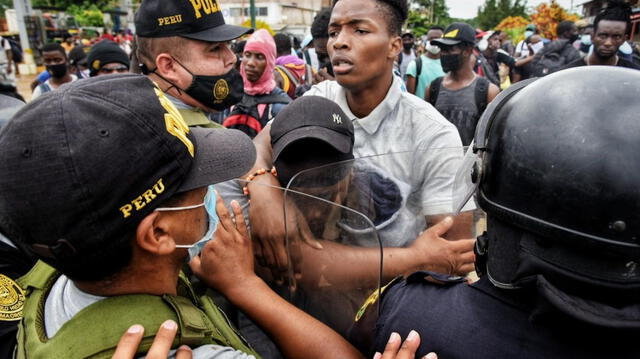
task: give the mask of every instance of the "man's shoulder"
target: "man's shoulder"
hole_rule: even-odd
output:
[[[564,66],[562,69],[567,69],[576,67],[580,67],[585,66],[587,65],[584,58],[581,58],[577,59]]]
[[[403,92],[398,103],[399,108],[404,112],[404,116],[398,116],[397,119],[401,121],[411,121],[412,125],[419,127],[431,127],[436,126],[443,129],[455,129],[454,125],[443,117],[431,104],[418,97],[413,94],[407,92]]]
[[[617,66],[622,67],[633,69],[640,70],[640,65],[637,64],[637,63],[621,58],[620,58],[618,62]]]
[[[311,87],[308,91],[304,93],[304,96],[319,96],[324,97],[333,101],[335,101],[338,96],[341,86],[335,81],[331,81],[327,80],[319,83]]]

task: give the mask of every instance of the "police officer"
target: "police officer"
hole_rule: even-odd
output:
[[[204,285],[218,290],[259,325],[267,329],[286,357],[323,357],[358,358],[360,353],[335,332],[291,305],[277,295],[254,273],[252,248],[240,207],[232,202],[234,221],[211,185],[243,175],[254,164],[256,153],[252,141],[238,130],[189,128],[173,105],[156,85],[144,76],[127,74],[95,77],[68,85],[25,106],[0,132],[0,230],[18,247],[27,249],[41,260],[9,290],[0,293],[0,315],[20,319],[16,358],[67,358],[104,357],[112,355],[121,336],[133,323],[145,327],[145,340],[137,350],[137,357],[148,352],[151,340],[162,323],[171,318],[179,334],[172,347],[176,349],[183,344],[192,346],[195,358],[254,358],[258,355],[232,328],[225,316],[206,293]],[[194,286],[179,270],[189,259],[193,272],[201,279],[201,286]]]
[[[445,358],[639,358],[640,354],[636,339],[640,333],[640,268],[637,263],[640,256],[640,193],[638,189],[640,170],[637,114],[640,110],[640,73],[628,69],[596,67],[562,71],[544,78],[516,84],[498,96],[481,118],[470,153],[469,166],[460,170],[487,216],[487,232],[476,241],[478,281],[471,285],[430,272],[417,272],[402,281],[395,281],[384,289],[378,315],[371,305],[356,323],[352,334],[362,351],[369,353],[383,348],[390,333],[395,331],[404,336],[413,328],[424,338],[418,351],[419,356],[433,350]],[[375,332],[371,341],[364,340],[367,333]]]
[[[180,1],[176,0],[144,0],[137,12],[135,19],[137,38],[137,59],[140,63],[140,70],[158,84],[178,109],[189,126],[212,127],[222,127],[211,121],[210,116],[221,122],[219,113],[239,102],[243,95],[243,81],[239,72],[234,68],[236,57],[228,46],[228,42],[252,31],[252,29],[226,24],[219,3],[215,0]]]

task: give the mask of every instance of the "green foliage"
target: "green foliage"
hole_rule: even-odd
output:
[[[66,9],[72,6],[89,7],[90,5],[94,5],[100,9],[105,9],[109,7],[117,5],[119,1],[111,0],[94,0],[90,1],[82,0],[32,0],[32,6],[35,7],[45,6],[50,7],[56,7]]]
[[[501,20],[509,16],[521,16],[526,17],[526,10],[527,0],[486,0],[484,6],[479,7],[476,19],[478,26],[485,30],[492,29],[499,24]]]
[[[418,10],[410,10],[407,22],[407,28],[416,36],[421,36],[425,34],[432,25],[439,25],[448,24],[450,20],[448,9],[444,0],[418,0],[417,2],[420,7]]]
[[[67,14],[73,15],[80,26],[96,26],[100,27],[104,26],[103,14],[96,4],[90,4],[86,1],[82,6],[74,5],[69,6],[66,10]]]

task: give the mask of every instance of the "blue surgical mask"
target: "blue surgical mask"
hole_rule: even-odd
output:
[[[619,47],[619,51],[624,55],[630,55],[633,53],[633,49],[630,44],[626,41]]]
[[[587,46],[591,45],[592,44],[591,39],[591,35],[587,34],[581,36],[581,43]]]
[[[534,31],[527,30],[524,34],[525,34],[525,39],[533,35],[534,33]]]
[[[217,228],[219,220],[215,207],[216,207],[216,196],[214,186],[210,185],[204,198],[204,202],[197,205],[181,207],[174,207],[156,208],[155,211],[167,211],[190,210],[205,206],[204,207],[208,215],[208,227],[207,231],[201,239],[191,245],[176,245],[176,248],[186,248],[189,254],[188,261],[190,261],[200,254],[206,243],[213,239],[213,236]]]

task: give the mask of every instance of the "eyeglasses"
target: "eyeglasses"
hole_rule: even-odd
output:
[[[118,73],[124,73],[129,71],[128,67],[124,66],[119,66],[121,67],[107,68],[103,68],[98,71],[101,73],[110,74],[115,72]]]

